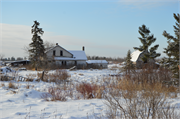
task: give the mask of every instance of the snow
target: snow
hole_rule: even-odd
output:
[[[12,89],[8,89],[8,82],[2,81],[0,82],[5,84],[5,87],[0,87],[0,118],[5,119],[18,119],[25,118],[28,114],[30,111],[30,117],[33,118],[39,118],[43,116],[46,118],[51,117],[51,118],[55,117],[56,114],[58,119],[61,115],[63,119],[81,119],[79,118],[86,119],[88,115],[89,117],[95,114],[96,115],[100,115],[103,113],[102,112],[106,111],[106,107],[103,102],[105,100],[101,99],[95,99],[85,100],[81,99],[79,100],[75,100],[68,98],[69,99],[65,102],[58,101],[54,102],[50,101],[48,102],[41,98],[41,95],[46,91],[48,87],[55,85],[51,83],[41,82],[16,82],[16,83],[19,87],[20,88],[13,90],[17,92],[15,95],[12,91]],[[113,73],[107,69],[103,69],[105,70],[88,70],[68,71],[71,75],[71,80],[75,81],[76,82],[99,82],[102,76],[108,75],[108,73]],[[18,75],[25,76],[29,74],[37,74],[37,72],[35,71],[21,71]],[[26,85],[30,85],[30,89],[26,89]],[[50,73],[56,72],[54,71],[50,71]],[[79,74],[83,74],[84,75],[79,75]]]
[[[107,64],[109,63],[105,60],[89,60],[85,61],[89,64],[92,64],[96,63],[100,64],[105,63],[103,64]]]
[[[6,85],[4,87],[0,86],[0,117],[2,119],[23,119],[27,117],[31,119],[50,118],[51,119],[55,118],[72,119],[87,119],[87,117],[92,118],[95,116],[93,115],[100,116],[106,114],[107,108],[108,107],[104,104],[105,100],[103,99],[72,99],[68,97],[66,102],[58,101],[46,101],[40,97],[47,92],[48,87],[54,86],[56,84],[39,81],[41,82],[13,82],[20,88],[16,89],[9,89],[8,87],[8,83],[10,82],[4,81],[0,81],[0,85],[3,83]],[[108,64],[108,69],[96,70],[98,69],[90,70],[83,70],[71,71],[67,70],[71,75],[70,79],[74,82],[84,82],[100,84],[101,82],[102,77],[106,76],[110,74],[118,73],[119,71],[110,70],[110,68],[115,67],[121,67],[121,65],[119,64],[110,64],[109,66]],[[33,71],[27,70],[28,71],[24,71],[18,72],[18,74],[25,77],[28,75],[32,74],[37,75],[37,71]],[[180,105],[180,96],[176,97],[178,98],[168,100],[174,104]],[[29,89],[25,89],[28,84],[30,87]],[[48,73],[52,73],[56,71],[53,70]]]
[[[3,66],[3,61],[0,61],[0,66]]]
[[[9,72],[15,72],[15,71],[11,69],[12,68],[5,66],[7,67],[2,67],[0,68],[0,72],[1,74],[5,74]]]
[[[87,60],[87,59],[86,55],[84,51],[68,51],[73,54],[73,58],[74,56],[76,60]]]
[[[84,51],[69,51],[72,55],[73,53],[73,58],[65,57],[54,57],[55,60],[72,60],[70,61],[77,60],[87,60],[87,59],[86,55]]]
[[[131,54],[132,59],[131,60],[131,61],[136,62],[139,56],[142,52],[138,50],[137,50],[135,51]]]

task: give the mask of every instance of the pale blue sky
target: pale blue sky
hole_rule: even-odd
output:
[[[167,39],[162,36],[163,31],[165,30],[173,35],[174,35],[173,28],[175,21],[173,17],[173,13],[179,13],[180,0],[1,0],[0,3],[0,24],[1,22],[0,53],[6,54],[5,57],[12,57],[10,56],[20,57],[29,56],[21,49],[26,45],[28,45],[31,41],[32,36],[30,31],[34,20],[40,21],[40,28],[43,28],[44,34],[42,37],[44,41],[50,41],[54,43],[58,43],[63,47],[68,50],[81,50],[83,45],[85,47],[86,55],[106,56],[117,57],[125,57],[129,49],[133,52],[133,47],[141,45],[139,38],[138,27],[144,24],[149,28],[152,34],[157,38],[156,42],[151,45],[159,44],[158,52],[162,53],[162,56],[166,56],[162,52],[167,45]]]

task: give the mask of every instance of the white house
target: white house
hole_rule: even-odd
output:
[[[135,64],[137,68],[142,68],[144,64],[149,62],[153,63],[156,61],[153,59],[148,59],[148,61],[144,61],[143,62],[142,57],[144,57],[144,55],[145,51],[142,52],[138,50],[135,50],[131,55],[132,59],[131,57],[131,61]]]
[[[108,62],[105,60],[88,60],[86,61],[87,65],[91,66],[89,65],[95,65],[99,66],[103,68],[107,68]]]
[[[84,50],[84,46],[82,51],[75,51],[67,50],[62,47],[56,43],[56,46],[53,47],[46,51],[46,54],[49,61],[54,61],[57,63],[55,64],[66,65],[82,65],[86,66],[86,62],[87,58]]]

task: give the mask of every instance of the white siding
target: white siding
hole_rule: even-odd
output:
[[[57,46],[47,52],[46,54],[48,58],[49,59],[53,58],[53,52],[55,49],[55,57],[60,57],[60,54],[60,50],[61,51],[63,52],[63,56],[61,56],[62,57],[67,57],[71,58],[74,56],[62,48],[58,46]]]

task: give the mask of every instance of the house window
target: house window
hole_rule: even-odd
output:
[[[53,50],[53,56],[55,56],[55,50]]]
[[[63,52],[64,51],[60,50],[60,56],[63,56]]]

